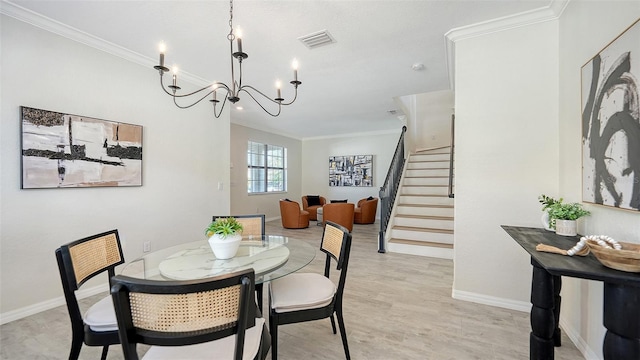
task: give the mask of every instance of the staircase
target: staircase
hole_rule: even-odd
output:
[[[448,198],[450,147],[439,148],[420,151],[410,155],[407,161],[406,170],[399,189],[394,214],[390,223],[390,237],[387,244],[388,251],[402,253],[449,259],[453,259],[454,199]]]

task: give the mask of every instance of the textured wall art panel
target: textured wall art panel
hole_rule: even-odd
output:
[[[329,186],[356,186],[369,187],[373,186],[373,155],[352,155],[348,156],[333,156],[329,158]]]
[[[632,210],[640,210],[640,102],[638,88],[640,84],[640,20],[638,20],[582,67],[582,135],[583,201]]]
[[[116,186],[142,186],[142,126],[96,119],[92,118],[26,107],[21,107],[22,157],[22,189]]]

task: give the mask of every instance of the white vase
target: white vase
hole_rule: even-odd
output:
[[[577,234],[577,229],[576,220],[563,220],[555,219],[556,234],[566,236],[576,236]]]
[[[217,259],[229,259],[235,256],[238,250],[242,237],[240,234],[230,235],[223,237],[217,234],[210,236],[208,241],[211,248],[213,252]]]

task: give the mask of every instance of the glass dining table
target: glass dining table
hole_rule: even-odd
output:
[[[260,239],[243,239],[237,253],[233,258],[222,260],[215,257],[206,239],[184,243],[147,253],[140,257],[126,264],[120,274],[136,278],[161,281],[176,280],[189,280],[220,276],[237,271],[253,268],[255,273],[255,284],[259,285],[297,271],[309,264],[316,256],[316,248],[302,240],[279,235],[266,235]]]

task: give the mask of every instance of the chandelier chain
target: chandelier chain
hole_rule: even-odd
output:
[[[235,40],[235,36],[233,32],[233,0],[230,0],[230,17],[229,22],[230,32],[228,36],[228,40],[232,41]]]

